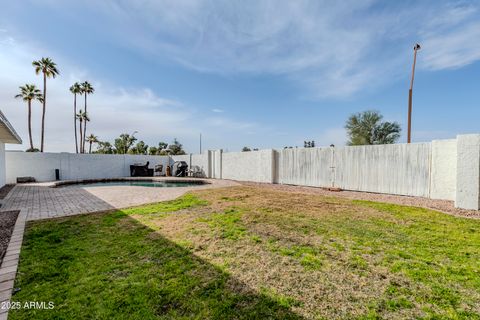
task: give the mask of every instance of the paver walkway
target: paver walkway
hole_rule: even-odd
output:
[[[59,217],[85,213],[95,212],[128,207],[174,199],[191,190],[223,187],[237,185],[235,182],[223,180],[207,180],[210,184],[195,186],[163,188],[158,188],[134,186],[88,187],[84,188],[74,187],[63,187],[53,188],[46,184],[39,184],[17,185],[2,202],[2,206],[1,210],[22,210],[26,212],[27,216],[27,221]]]

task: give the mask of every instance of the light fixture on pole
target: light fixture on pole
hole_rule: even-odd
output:
[[[412,106],[412,95],[414,79],[415,70],[416,60],[417,51],[421,49],[421,47],[417,42],[414,46],[414,57],[412,69],[412,73],[410,87],[409,91],[408,112],[408,128],[407,139],[407,143],[411,143],[411,126]]]

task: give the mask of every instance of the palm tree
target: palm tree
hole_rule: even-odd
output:
[[[36,86],[32,84],[27,84],[23,86],[18,87],[20,88],[20,93],[16,95],[15,94],[15,98],[20,98],[25,102],[27,102],[28,106],[28,126],[30,146],[30,151],[34,150],[32,135],[31,118],[31,104],[32,100],[37,100],[41,102],[43,101],[43,96],[40,90],[36,88]]]
[[[98,143],[98,137],[93,134],[90,134],[86,139],[86,140],[89,144],[89,153],[91,153],[92,145],[94,143]]]
[[[90,120],[86,112],[82,111],[82,109],[80,109],[76,116],[77,119],[79,120],[80,126],[79,130],[80,134],[80,144],[81,146],[84,142],[83,138],[84,138],[83,132],[84,132],[82,128],[84,127],[82,126],[85,121],[85,123],[88,122]]]
[[[76,114],[77,116],[76,105],[76,98],[77,94],[82,94],[82,89],[81,85],[77,82],[70,87],[70,91],[74,94],[74,127],[75,143],[76,153],[80,152],[79,151],[78,147],[77,128],[77,121]]]
[[[46,79],[51,77],[54,78],[60,73],[56,66],[56,63],[49,58],[42,58],[37,61],[33,61],[32,64],[35,68],[36,75],[43,73],[43,99],[42,103],[43,103],[42,117],[41,138],[41,147],[40,151],[43,152],[44,150],[44,142],[45,124],[46,102]]]
[[[378,111],[366,111],[361,113],[357,113],[350,116],[345,126],[349,138],[348,145],[363,145],[386,144],[393,144],[400,138],[401,126],[396,122],[382,122],[383,117]]]
[[[87,113],[87,96],[88,94],[92,94],[94,91],[94,89],[92,85],[87,81],[86,81],[81,84],[81,88],[83,95],[84,93],[85,101],[85,113]],[[81,152],[84,153],[85,151],[85,140],[84,140],[82,145],[81,146]],[[85,122],[83,130],[83,135],[85,138],[86,134],[86,125],[87,123]]]

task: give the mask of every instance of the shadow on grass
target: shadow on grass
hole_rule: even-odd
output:
[[[24,308],[10,311],[9,319],[152,319],[156,318],[241,319],[301,319],[283,299],[256,292],[221,269],[202,259],[121,211],[81,216],[31,223],[27,228],[18,274],[15,286],[21,289],[11,299],[23,303],[30,301],[45,302],[54,301],[55,307],[49,310],[29,309]]]

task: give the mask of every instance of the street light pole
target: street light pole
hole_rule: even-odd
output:
[[[407,143],[411,143],[411,126],[412,106],[412,95],[414,79],[416,60],[417,51],[421,49],[421,47],[418,43],[414,45],[414,57],[412,69],[412,73],[410,87],[409,91],[408,112],[408,128],[407,139]]]

